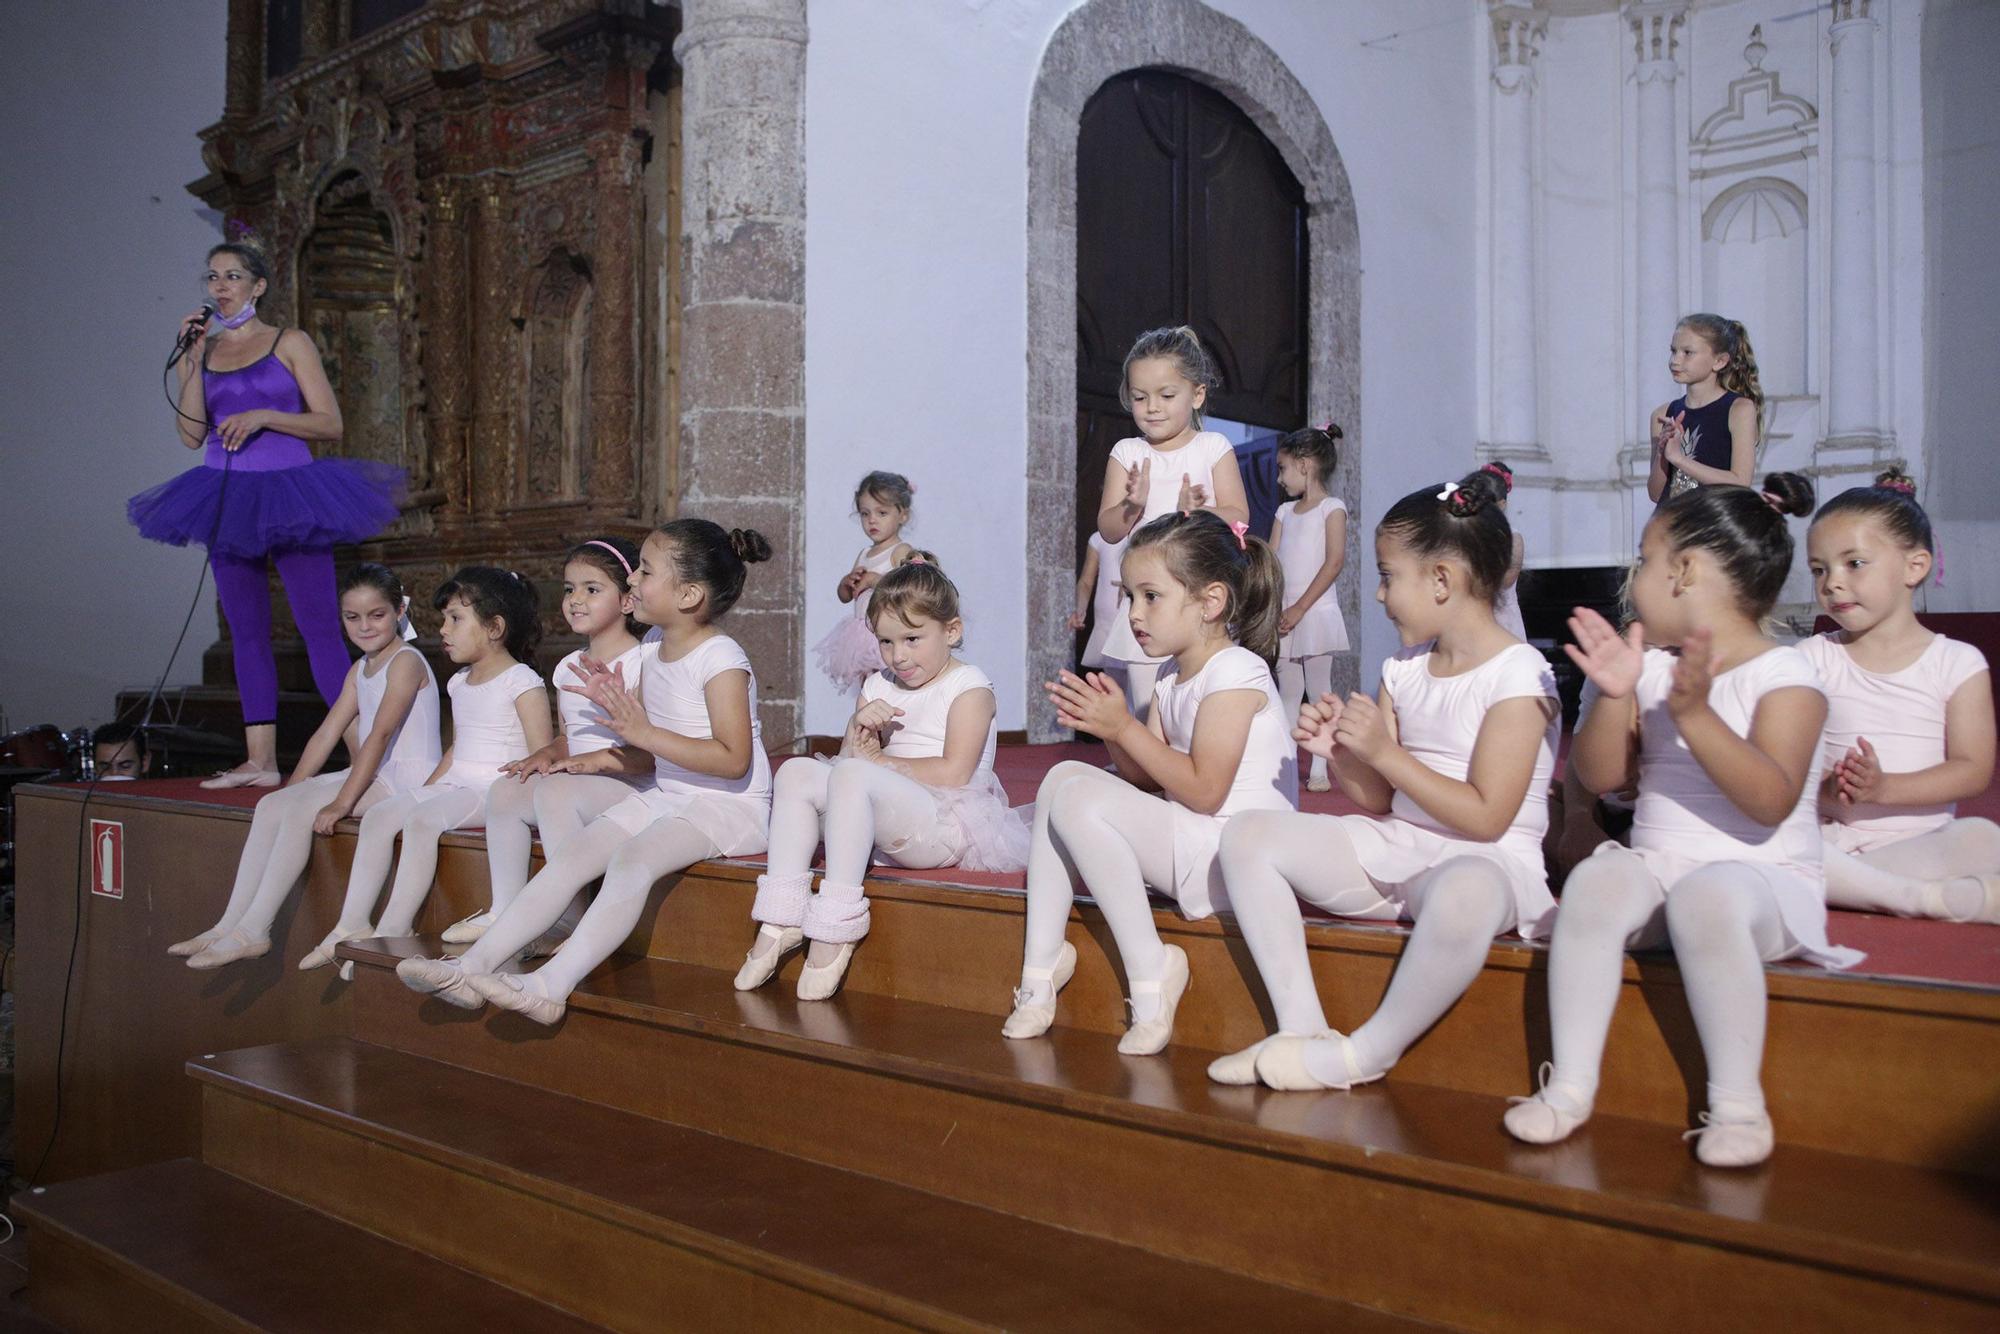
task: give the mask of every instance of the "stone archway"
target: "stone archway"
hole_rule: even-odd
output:
[[[1342,496],[1358,501],[1360,426],[1358,226],[1350,185],[1335,143],[1314,101],[1275,52],[1242,25],[1195,0],[1087,0],[1063,20],[1045,48],[1030,105],[1028,147],[1027,256],[1028,405],[1026,590],[1028,727],[1031,740],[1048,741],[1062,737],[1037,685],[1070,663],[1066,617],[1072,604],[1076,476],[1076,155],[1079,124],[1086,102],[1108,78],[1134,68],[1161,67],[1207,84],[1233,100],[1276,147],[1305,189],[1309,215],[1310,420],[1339,420],[1347,435],[1336,483]],[[1343,615],[1353,631],[1359,610],[1358,579],[1344,576],[1337,589]],[[1335,689],[1351,689],[1357,677],[1351,653],[1336,665]],[[1356,569],[1361,524],[1350,522],[1347,569]]]

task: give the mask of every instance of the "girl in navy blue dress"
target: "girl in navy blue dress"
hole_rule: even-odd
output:
[[[1700,313],[1687,316],[1675,328],[1669,370],[1676,383],[1685,387],[1683,395],[1655,410],[1651,422],[1652,457],[1647,494],[1656,503],[1702,485],[1749,485],[1755,469],[1761,430],[1762,392],[1747,331],[1741,323],[1715,314]]]

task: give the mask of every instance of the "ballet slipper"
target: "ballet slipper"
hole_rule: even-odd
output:
[[[267,938],[249,938],[231,933],[219,937],[203,949],[187,958],[187,966],[192,969],[204,971],[216,969],[232,963],[260,957],[269,951],[272,942]]]
[[[399,962],[395,971],[398,978],[415,993],[430,995],[461,1008],[475,1010],[483,1007],[485,1000],[466,982],[466,976],[454,959],[407,958]]]
[[[210,790],[225,790],[249,787],[277,787],[281,780],[281,774],[275,769],[251,768],[240,767],[221,772],[199,783],[200,788]]]
[[[1133,982],[1133,995],[1157,994],[1160,1002],[1153,1018],[1135,1021],[1118,1043],[1120,1054],[1140,1056],[1157,1054],[1170,1044],[1175,1013],[1191,979],[1185,952],[1175,945],[1165,945],[1164,952],[1166,957],[1162,977],[1156,980]]]
[[[1218,1058],[1208,1065],[1207,1074],[1210,1081],[1229,1086],[1251,1086],[1257,1084],[1256,1063],[1259,1053],[1275,1038],[1287,1034],[1273,1034],[1241,1050]]]
[[[1697,1158],[1707,1166],[1730,1168],[1755,1166],[1769,1158],[1774,1146],[1774,1128],[1767,1113],[1713,1113],[1705,1111],[1699,1115],[1703,1125],[1684,1133],[1683,1138],[1695,1140]]]
[[[195,936],[169,946],[167,952],[171,957],[188,957],[199,953],[226,934],[222,928],[215,926]]]
[[[815,966],[808,960],[801,972],[797,986],[797,999],[812,1001],[830,999],[839,988],[855,951],[857,942],[840,942],[838,953],[832,962],[823,966]]]
[[[449,944],[471,944],[481,938],[496,919],[496,914],[489,909],[474,913],[445,928],[441,935],[442,942]]]
[[[298,971],[310,971],[327,966],[335,962],[337,946],[345,940],[365,937],[365,932],[348,932],[337,928],[331,932],[297,964]]]
[[[534,994],[526,990],[517,976],[510,974],[468,974],[466,980],[473,990],[497,1007],[516,1012],[541,1025],[553,1026],[562,1019],[566,1011],[566,1002]]]
[[[1382,1079],[1387,1070],[1371,1072],[1364,1070],[1355,1058],[1353,1042],[1346,1036],[1331,1030],[1315,1037],[1278,1037],[1270,1041],[1256,1059],[1256,1072],[1260,1082],[1273,1089],[1293,1091],[1343,1090]],[[1308,1066],[1306,1058],[1312,1043],[1337,1043],[1343,1074],[1332,1080],[1322,1079]]]
[[[2000,923],[2000,875],[1967,875],[1927,884],[1923,887],[1922,916],[1957,923]],[[1972,892],[1964,897],[1977,903],[1969,912],[1953,912],[1944,891],[1948,885],[1967,885]]]
[[[1328,776],[1315,774],[1309,777],[1307,784],[1307,791],[1319,793],[1331,792],[1332,784]]]
[[[1074,974],[1077,958],[1074,946],[1065,940],[1061,945],[1055,965],[1048,969],[1023,968],[1023,980],[1052,983],[1048,1002],[1029,1002],[1034,990],[1025,987],[1014,990],[1014,1008],[1003,1025],[1003,1036],[1010,1039],[1027,1039],[1041,1036],[1052,1026],[1056,1008],[1055,998]]]
[[[788,953],[800,947],[804,939],[802,930],[797,927],[778,927],[768,923],[759,925],[758,944],[769,938],[777,943],[762,955],[755,953],[755,947],[748,953],[734,980],[734,988],[739,991],[751,991],[761,986],[773,976]]]
[[[1526,1143],[1545,1145],[1562,1141],[1588,1120],[1592,1111],[1591,1101],[1578,1099],[1568,1086],[1551,1086],[1552,1065],[1545,1061],[1541,1067],[1538,1092],[1531,1096],[1509,1098],[1510,1108],[1503,1115],[1503,1126],[1511,1136]]]

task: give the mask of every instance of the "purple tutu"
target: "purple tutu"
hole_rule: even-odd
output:
[[[331,458],[276,469],[234,468],[226,471],[202,464],[128,500],[128,517],[144,538],[172,545],[205,544],[217,555],[254,559],[275,550],[317,548],[363,541],[376,536],[397,519],[406,478],[402,470],[376,461]]]
[[[865,616],[858,614],[844,617],[813,649],[818,665],[845,694],[858,692],[863,679],[884,667],[879,640]]]

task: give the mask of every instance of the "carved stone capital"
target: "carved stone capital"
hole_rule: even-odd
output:
[[[1536,7],[1507,0],[1496,0],[1489,9],[1494,42],[1492,75],[1495,85],[1504,93],[1512,93],[1523,88],[1532,88],[1534,63],[1546,32],[1547,12]]]
[[[1659,77],[1671,82],[1678,74],[1678,35],[1686,20],[1689,7],[1687,0],[1642,0],[1625,6],[1623,12],[1633,34],[1639,81],[1646,82]]]

